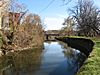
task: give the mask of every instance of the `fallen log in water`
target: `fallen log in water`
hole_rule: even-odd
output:
[[[93,50],[94,42],[92,40],[83,38],[76,38],[64,37],[55,38],[58,39],[56,40],[63,41],[65,43],[69,44],[67,45],[73,48],[77,49],[81,52],[83,53],[88,57],[92,50]]]

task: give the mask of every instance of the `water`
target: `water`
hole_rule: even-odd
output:
[[[0,67],[1,73],[0,75],[75,75],[79,69],[83,62],[85,58],[83,55],[81,55],[79,51],[66,46],[66,44],[59,42],[45,42],[44,45],[44,50],[38,50],[40,49],[34,50],[28,50],[20,52],[14,53],[10,53],[7,55],[0,58]]]

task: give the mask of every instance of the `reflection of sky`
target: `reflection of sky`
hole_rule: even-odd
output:
[[[63,48],[62,50],[60,44],[59,46],[57,42],[53,42],[50,44],[46,43],[44,44],[45,46],[46,51],[44,50],[42,58],[42,63],[40,69],[40,71],[36,71],[38,72],[36,73],[41,75],[42,74],[42,75],[47,74],[47,75],[51,72],[56,68],[58,67],[60,63],[63,63],[61,62],[67,59],[65,58],[63,52],[62,54]],[[41,74],[40,74],[40,73],[41,73]]]
[[[77,60],[76,55],[77,57],[77,52],[78,51],[74,50],[73,49],[74,53],[76,52],[76,54],[73,55],[75,56],[68,58],[70,57],[65,56],[63,52],[65,50],[63,49],[62,49],[61,45],[57,42],[53,42],[49,43],[44,43],[45,47],[45,49],[42,56],[42,63],[40,68],[41,69],[36,72],[36,75],[74,75],[74,74],[76,71],[78,67],[78,62],[75,60]]]

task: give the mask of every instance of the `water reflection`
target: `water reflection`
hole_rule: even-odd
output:
[[[63,52],[66,59],[66,60],[61,63],[58,67],[59,68],[56,68],[53,72],[52,71],[50,75],[75,75],[79,69],[82,65],[86,58],[82,53],[81,54],[79,50],[72,49],[74,48],[69,47],[61,42],[58,44],[63,45],[61,47],[65,50]]]
[[[16,53],[9,53],[8,55],[1,57],[0,58],[0,71],[1,71],[0,75],[75,75],[78,70],[82,64],[84,60],[82,59],[85,59],[84,55],[83,55],[77,50],[73,49],[69,47],[65,44],[60,42],[45,42],[44,44],[45,48],[44,50],[40,49],[29,50],[23,51]]]
[[[34,74],[32,73],[39,69],[41,62],[41,55],[42,51],[40,50],[33,50],[35,51],[31,50],[25,50],[27,51],[23,51],[19,53],[12,53],[6,56],[3,57],[5,58],[2,58],[0,62],[2,62],[0,65],[5,65],[1,67],[1,73],[2,71],[1,75],[25,75]]]

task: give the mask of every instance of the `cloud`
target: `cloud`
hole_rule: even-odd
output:
[[[46,30],[57,30],[62,28],[63,27],[62,23],[64,22],[64,19],[59,17],[46,17],[44,21],[44,22],[46,25]]]

